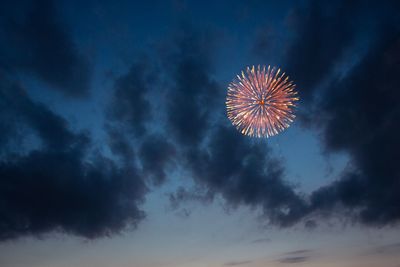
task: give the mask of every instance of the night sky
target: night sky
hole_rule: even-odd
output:
[[[9,267],[133,267],[215,267],[219,266],[268,267],[291,266],[330,267],[400,267],[400,1],[301,0],[297,1],[191,1],[187,0],[147,1],[0,1],[0,266]],[[227,118],[225,102],[228,84],[245,68],[253,65],[271,65],[281,67],[296,84],[300,99],[293,124],[279,135],[268,138],[253,138],[240,134]]]

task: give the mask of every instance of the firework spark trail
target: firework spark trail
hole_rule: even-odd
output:
[[[269,65],[268,68],[258,66],[257,71],[254,66],[251,68],[247,67],[245,74],[242,70],[241,76],[237,75],[237,79],[231,83],[228,88],[226,104],[228,117],[232,123],[242,134],[254,137],[269,137],[277,134],[287,128],[294,119],[293,109],[295,106],[295,102],[299,100],[293,82],[289,81],[289,77],[282,73],[280,69],[272,68]]]

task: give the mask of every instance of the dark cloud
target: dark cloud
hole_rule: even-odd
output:
[[[165,181],[166,177],[166,168],[172,161],[176,155],[175,147],[169,142],[163,138],[155,135],[151,135],[146,137],[139,150],[139,156],[141,161],[144,174],[153,180],[155,184],[160,184]]]
[[[146,133],[146,124],[152,116],[151,111],[151,106],[149,100],[147,99],[151,84],[155,78],[155,75],[151,68],[149,60],[141,60],[131,65],[128,73],[122,75],[115,80],[113,93],[110,106],[108,111],[109,115],[109,122],[119,124],[124,132],[130,132],[139,137]]]
[[[309,220],[305,221],[304,226],[306,229],[311,230],[315,230],[313,229],[317,228],[318,224],[317,225],[316,221],[311,219],[312,220]]]
[[[141,172],[144,177],[153,181],[155,185],[159,185],[166,180],[166,172],[165,168],[172,163],[176,155],[176,150],[173,144],[161,134],[155,134],[149,133],[148,126],[153,123],[155,114],[152,113],[153,107],[158,113],[160,110],[159,106],[151,106],[151,100],[158,77],[153,68],[154,62],[148,58],[143,58],[132,65],[128,73],[122,75],[115,80],[113,94],[108,112],[107,130],[111,149],[123,159],[133,163],[135,152],[133,146],[138,147],[137,152],[137,157],[141,164]],[[157,94],[156,104],[161,102],[161,97]]]
[[[183,145],[179,147],[179,156],[181,164],[189,170],[202,193],[194,192],[182,189],[170,195],[171,202],[176,207],[180,201],[197,200],[212,200],[215,195],[221,195],[229,206],[248,205],[254,207],[261,207],[272,223],[283,226],[289,226],[296,222],[308,210],[305,201],[295,193],[290,185],[284,182],[284,169],[281,162],[273,158],[267,145],[260,146],[252,143],[233,129],[223,126],[227,122],[222,109],[216,108],[215,103],[219,103],[224,106],[224,95],[218,92],[219,85],[212,78],[212,63],[210,59],[212,52],[208,44],[214,42],[207,34],[208,39],[201,33],[194,31],[189,31],[180,36],[169,49],[176,52],[163,52],[167,55],[174,55],[171,77],[173,83],[169,93],[167,112],[167,121],[176,142]]]
[[[274,158],[267,145],[251,144],[250,139],[246,139],[236,131],[220,126],[212,134],[208,143],[206,151],[193,151],[189,158],[189,163],[196,181],[205,186],[208,191],[215,194],[221,194],[228,203],[233,206],[243,205],[247,205],[255,207],[261,207],[267,216],[270,222],[282,226],[289,226],[298,221],[307,211],[307,206],[304,200],[294,192],[291,186],[284,181],[284,169],[281,162]]]
[[[0,68],[13,73],[29,73],[34,75],[51,86],[51,88],[57,89],[70,96],[81,96],[86,94],[89,88],[89,83],[91,70],[87,59],[79,52],[68,31],[64,24],[60,20],[60,14],[52,1],[43,0],[41,1],[25,1],[25,5],[22,5],[8,1],[3,2],[0,6],[0,14],[2,18],[0,20]]]
[[[397,136],[400,136],[400,109],[396,101],[399,97],[399,85],[400,48],[399,7],[396,1],[381,3],[374,2],[367,5],[360,1],[344,1],[340,0],[324,4],[317,1],[310,1],[290,15],[289,25],[295,34],[286,53],[285,69],[297,83],[303,104],[300,110],[300,117],[305,126],[319,131],[325,153],[346,152],[350,157],[350,166],[331,184],[317,190],[311,194],[310,201],[303,205],[296,194],[288,193],[293,196],[293,203],[300,206],[295,221],[310,215],[305,224],[305,228],[312,229],[318,226],[313,215],[322,212],[327,215],[334,209],[342,208],[342,214],[351,214],[352,218],[364,224],[379,226],[397,222],[400,218],[400,210],[397,204],[400,200],[399,184],[400,172],[396,166],[399,156],[400,144]],[[254,46],[258,47],[269,33],[257,37]],[[365,53],[359,53],[361,43]],[[272,197],[279,200],[282,194]],[[344,67],[343,62],[352,63]],[[254,202],[263,203],[261,199]],[[338,73],[337,68],[343,68]],[[236,162],[235,166],[241,165]]]
[[[24,91],[14,83],[3,80],[0,85],[1,98],[0,105],[2,115],[6,113],[9,117],[14,119],[13,127],[17,129],[23,126],[30,130],[39,140],[38,147],[21,154],[17,149],[14,154],[5,154],[0,162],[0,241],[26,235],[38,235],[51,231],[57,231],[74,234],[88,238],[110,235],[121,231],[127,227],[135,227],[138,222],[144,218],[144,212],[140,210],[138,205],[142,202],[147,189],[134,168],[126,166],[118,167],[114,162],[95,153],[89,153],[91,147],[89,135],[77,134],[69,130],[67,122],[41,104],[32,101]],[[6,141],[11,143],[13,136],[7,136]],[[3,153],[4,144],[0,147]]]
[[[5,116],[5,120],[0,123],[2,129],[8,128],[11,131],[24,124],[37,134],[46,147],[53,150],[62,149],[67,145],[76,140],[76,136],[66,128],[67,122],[62,118],[49,111],[44,105],[34,103],[28,96],[26,92],[18,85],[8,80],[6,76],[2,76],[2,81],[0,85],[0,107],[2,110],[2,116]],[[8,141],[13,136],[4,136]]]
[[[137,178],[134,170],[116,168],[112,163],[102,158],[98,158],[91,162],[84,162],[77,148],[59,152],[41,151],[35,151],[24,157],[17,158],[10,162],[4,162],[0,163],[1,185],[1,199],[2,205],[0,209],[0,240],[15,238],[22,235],[37,235],[51,231],[59,231],[91,238],[113,234],[122,230],[129,226],[134,226],[144,217],[144,213],[138,207],[145,192],[145,188],[140,179]]]
[[[265,140],[257,140],[244,137],[228,124],[224,111],[225,92],[214,78],[213,65],[216,37],[208,32],[186,29],[161,48],[156,58],[149,58],[133,64],[129,71],[115,79],[106,122],[109,149],[116,159],[111,160],[95,152],[89,135],[71,131],[66,120],[32,99],[16,84],[2,80],[0,91],[0,143],[1,147],[0,176],[0,238],[4,239],[56,230],[92,238],[119,232],[130,225],[134,226],[145,216],[139,206],[148,190],[146,183],[150,178],[156,186],[165,181],[175,161],[194,181],[196,190],[181,188],[169,195],[172,206],[177,207],[181,201],[210,201],[220,195],[230,207],[244,205],[261,209],[269,222],[284,227],[292,226],[306,217],[305,227],[311,229],[317,225],[313,214],[343,207],[362,223],[379,226],[398,221],[400,217],[399,171],[396,165],[399,159],[400,109],[396,101],[399,97],[400,36],[395,24],[387,24],[373,35],[360,60],[339,78],[331,74],[357,39],[357,25],[351,23],[351,16],[357,8],[356,2],[336,1],[325,6],[313,1],[304,12],[296,15],[295,38],[288,51],[287,69],[299,85],[306,109],[313,107],[318,111],[310,115],[310,125],[320,133],[326,152],[345,152],[351,157],[351,164],[335,182],[312,193],[309,199],[295,191],[292,185],[286,182],[284,163],[274,157]],[[1,38],[10,38],[10,42],[1,46],[4,57],[0,62],[7,73],[22,70],[31,72],[70,95],[79,95],[87,89],[88,72],[68,33],[56,18],[55,8],[49,3],[39,1],[15,18],[12,12],[2,20]],[[279,262],[294,263],[308,260],[307,255],[288,255]],[[161,79],[166,95],[153,84]],[[323,90],[317,90],[325,79],[331,81]],[[27,136],[34,136],[33,142],[22,142]],[[189,216],[190,211],[183,209],[183,216]],[[160,73],[154,71],[155,65],[160,66]],[[167,119],[162,122],[154,113]],[[21,152],[21,144],[28,147]]]
[[[285,70],[293,78],[300,89],[301,97],[303,101],[308,101],[317,87],[331,72],[335,68],[354,37],[353,25],[358,13],[357,10],[357,1],[331,1],[329,4],[318,1],[309,1],[306,8],[298,9],[291,15],[291,27],[295,34],[295,38],[289,46],[286,57]]]
[[[183,208],[185,209],[178,210],[180,211],[175,212],[175,215],[181,218],[185,219],[189,217],[190,217],[192,212],[190,210]]]
[[[186,29],[178,33],[173,43],[168,45],[167,51],[164,51],[164,67],[170,80],[171,85],[167,99],[167,110],[166,110],[168,126],[176,141],[185,145],[196,145],[203,139],[209,127],[211,118],[210,117],[215,108],[216,100],[220,94],[221,90],[218,84],[211,77],[210,72],[212,68],[212,49],[216,43],[214,35],[206,31],[203,32],[192,29]]]
[[[190,190],[180,186],[175,192],[171,193],[168,194],[169,199],[171,206],[173,209],[177,209],[183,201],[184,202],[189,202],[193,201],[203,203],[210,203],[213,199],[213,194],[210,192],[203,192],[202,188],[197,188]]]
[[[311,196],[311,210],[318,212],[339,209],[350,212],[355,220],[365,224],[378,226],[397,222],[400,217],[399,200],[399,171],[396,165],[399,157],[400,142],[397,137],[400,133],[400,109],[395,99],[399,98],[398,84],[399,62],[400,33],[398,12],[399,8],[397,1],[388,1],[383,4],[374,2],[368,5],[357,1],[335,1],[325,6],[316,1],[311,1],[303,13],[295,15],[294,29],[297,37],[289,47],[287,65],[289,71],[298,84],[303,100],[303,109],[311,111],[308,118],[309,125],[321,133],[323,147],[327,153],[344,152],[350,156],[351,164],[334,183],[316,190]],[[344,60],[348,62],[354,61],[352,66],[340,75],[335,75],[334,71]],[[363,43],[366,53],[361,55],[354,51],[355,43]],[[326,85],[320,85],[323,80],[330,80]],[[312,102],[314,95],[319,97]]]
[[[280,263],[292,264],[305,262],[310,258],[306,256],[299,256],[297,257],[288,257],[280,259],[277,261]]]
[[[363,223],[373,225],[381,225],[398,221],[400,217],[400,208],[397,204],[400,200],[400,174],[398,166],[400,143],[398,136],[400,136],[400,107],[396,101],[400,96],[398,75],[400,68],[400,30],[387,29],[381,33],[380,38],[364,57],[345,78],[334,83],[324,97],[321,103],[320,123],[324,145],[327,151],[345,151],[350,155],[353,167],[343,173],[341,179],[331,185],[320,189],[311,196],[316,209],[331,209],[339,204],[355,210],[355,218]]]
[[[108,144],[113,154],[117,156],[128,165],[131,164],[135,161],[135,152],[130,141],[128,136],[124,133],[124,131],[117,127],[115,127],[111,125],[107,125],[106,127],[108,138]]]

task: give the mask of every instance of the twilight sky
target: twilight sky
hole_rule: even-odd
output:
[[[209,266],[277,267],[281,266],[356,267],[399,267],[400,259],[400,138],[400,5],[398,1],[257,1],[91,1],[5,1],[0,2],[0,266],[10,267],[163,266],[186,267]],[[225,100],[227,86],[244,67],[258,64],[279,66],[295,81],[300,98],[296,119],[292,126],[277,136],[267,139],[250,138],[239,134],[226,117]]]

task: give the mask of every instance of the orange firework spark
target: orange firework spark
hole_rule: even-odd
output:
[[[227,108],[227,114],[232,123],[242,134],[254,137],[269,137],[277,134],[287,128],[294,119],[293,108],[299,99],[295,90],[295,86],[283,72],[279,69],[263,66],[261,69],[259,65],[256,71],[254,66],[251,68],[247,67],[246,74],[242,71],[241,76],[237,75],[237,79],[228,86],[227,98],[226,102]]]

